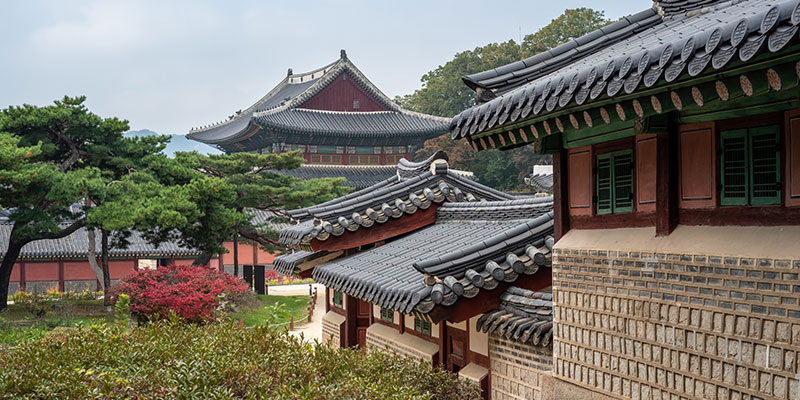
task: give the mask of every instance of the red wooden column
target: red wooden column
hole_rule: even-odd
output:
[[[58,289],[61,293],[65,291],[64,270],[64,266],[63,259],[59,258],[58,263]]]
[[[678,141],[677,124],[669,123],[665,133],[661,133],[656,135],[657,159],[656,186],[656,236],[667,236],[676,228],[678,221],[678,162],[677,158],[678,150]]]
[[[569,231],[569,206],[568,201],[569,195],[568,191],[567,156],[567,150],[563,149],[553,155],[553,169],[554,213],[554,236],[556,243],[565,234]]]

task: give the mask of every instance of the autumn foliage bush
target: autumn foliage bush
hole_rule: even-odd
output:
[[[253,295],[244,281],[238,278],[209,267],[177,265],[169,265],[151,269],[141,269],[133,272],[112,288],[113,295],[126,294],[130,297],[130,311],[141,320],[160,319],[166,318],[174,312],[182,321],[195,323],[206,322],[212,319],[217,311],[232,311],[239,306],[251,301]]]

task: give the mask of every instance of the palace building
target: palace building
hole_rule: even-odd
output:
[[[378,165],[394,165],[402,158],[409,159],[425,140],[447,133],[448,119],[412,112],[401,107],[383,93],[353,64],[343,49],[338,60],[321,68],[305,73],[295,74],[291,69],[281,82],[253,105],[230,116],[227,120],[190,131],[187,137],[217,147],[226,152],[281,153],[294,150],[302,151],[307,164],[367,166]]]
[[[275,258],[275,267],[283,273],[310,276],[326,287],[327,312],[323,319],[323,338],[338,347],[355,346],[390,350],[438,365],[480,384],[486,397],[493,393],[524,398],[538,398],[551,367],[552,307],[550,260],[553,228],[552,197],[519,199],[479,184],[449,169],[445,153],[438,152],[427,160],[415,164],[401,159],[395,177],[368,188],[314,207],[290,211],[293,223],[280,232],[280,241],[296,251]]]
[[[477,150],[510,148],[533,144],[538,151],[553,155],[554,229],[556,242],[552,254],[552,384],[542,398],[625,399],[800,399],[800,144],[800,105],[797,98],[800,79],[800,3],[796,0],[660,0],[649,8],[534,57],[463,78],[475,90],[480,103],[456,116],[449,127],[453,139],[465,139]]]

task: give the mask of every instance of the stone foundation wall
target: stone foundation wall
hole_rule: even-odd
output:
[[[670,252],[624,251],[612,248],[572,248],[561,245],[554,250],[553,267],[554,306],[554,378],[617,398],[652,399],[705,398],[712,399],[800,399],[800,280],[800,259],[743,258],[714,254],[685,254],[674,248]]]
[[[322,343],[327,343],[330,339],[332,346],[336,347],[340,346],[341,340],[341,329],[342,325],[345,321],[345,317],[333,311],[330,311],[324,315],[322,321]]]
[[[551,374],[552,366],[552,351],[550,347],[543,348],[538,346],[525,345],[491,334],[489,338],[489,351],[491,371],[491,398],[495,400],[516,399],[524,399],[539,400],[551,398],[547,395],[543,397],[542,389],[544,376]]]
[[[401,334],[394,328],[381,324],[375,323],[368,328],[366,334],[367,347],[371,350],[375,349],[380,350],[389,350],[410,357],[420,359],[427,362],[433,362],[435,357],[438,353],[439,347],[437,344],[430,342],[418,337],[407,333]]]

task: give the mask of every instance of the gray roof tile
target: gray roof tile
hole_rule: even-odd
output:
[[[438,209],[436,223],[386,243],[385,245],[333,260],[316,266],[313,274],[315,281],[373,303],[404,312],[428,312],[437,304],[452,305],[462,297],[471,298],[478,294],[479,290],[493,290],[500,280],[512,282],[521,274],[535,274],[541,266],[547,266],[552,240],[548,238],[553,229],[552,198],[463,203],[446,203]],[[486,264],[498,265],[500,269],[493,277]]]
[[[465,84],[473,88],[482,87],[496,91],[497,97],[488,102],[468,109],[453,118],[449,128],[452,138],[482,133],[488,127],[479,125],[485,115],[495,108],[492,103],[502,104],[506,98],[516,96],[515,90],[524,90],[530,94],[520,106],[522,117],[541,113],[545,106],[548,113],[569,105],[573,100],[579,104],[605,96],[613,97],[623,92],[632,94],[643,85],[650,88],[662,77],[669,83],[686,74],[696,77],[709,69],[722,69],[735,57],[746,62],[762,51],[779,52],[794,38],[800,21],[800,3],[796,0],[753,0],[741,1],[695,0],[669,1],[659,1],[655,6],[544,53],[532,57],[524,61],[525,68],[516,63],[464,77]],[[561,98],[557,87],[559,82],[570,80],[577,74],[579,81],[569,86],[579,88],[576,96],[568,90]],[[599,68],[603,68],[602,74],[591,74]]]

